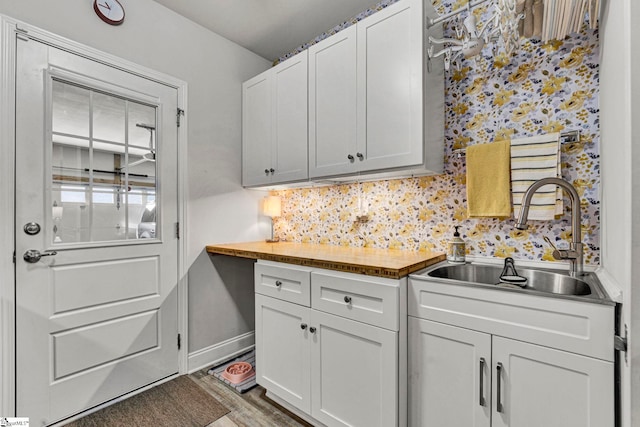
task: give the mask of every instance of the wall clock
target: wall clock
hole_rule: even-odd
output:
[[[125,16],[125,12],[123,6],[116,0],[94,0],[94,10],[99,17],[105,22],[111,25],[120,25],[124,20]]]

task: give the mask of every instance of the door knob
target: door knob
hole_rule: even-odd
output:
[[[49,256],[53,256],[57,255],[57,251],[46,251],[42,252],[42,253],[37,250],[30,250],[32,249],[28,250],[24,253],[23,258],[26,262],[31,263],[36,263],[43,257]]]

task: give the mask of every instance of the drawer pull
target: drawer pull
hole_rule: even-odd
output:
[[[278,280],[275,282],[275,286],[278,287],[280,287],[282,284],[282,282]]]
[[[480,358],[479,367],[479,405],[483,407],[486,405],[486,401],[484,395],[484,377],[485,363],[486,363],[484,358]]]
[[[496,409],[498,413],[502,413],[503,411],[503,406],[501,400],[501,373],[503,368],[503,364],[499,362],[498,361],[496,368],[497,390],[497,396]]]
[[[352,302],[352,298],[349,296],[345,296],[344,298],[344,302],[348,304],[351,304]]]
[[[300,325],[302,330],[306,330],[308,325],[304,323],[303,323]]]
[[[316,331],[316,328],[314,327],[310,327],[309,330],[313,335]]]

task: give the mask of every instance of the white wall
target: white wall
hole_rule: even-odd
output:
[[[121,1],[126,9],[126,20],[121,26],[113,27],[102,22],[93,11],[92,0],[45,1],[41,0],[0,1],[0,13],[62,36],[188,82],[188,104],[186,108],[188,123],[188,227],[186,231],[188,242],[188,264],[190,272],[189,300],[196,303],[189,308],[190,352],[253,330],[253,308],[252,285],[245,275],[218,274],[216,264],[227,270],[237,268],[246,270],[252,265],[246,261],[223,258],[215,262],[203,252],[205,244],[262,239],[268,234],[268,224],[258,216],[258,200],[264,193],[243,190],[240,185],[241,173],[241,82],[270,67],[268,61],[189,21],[151,0]]]
[[[637,284],[633,286],[640,274],[640,225],[637,220],[640,216],[640,173],[638,167],[640,156],[637,142],[640,137],[640,83],[636,80],[640,69],[640,31],[636,24],[640,18],[640,6],[636,0],[610,0],[604,3],[601,28],[601,74],[600,89],[602,200],[602,264],[608,277],[623,291],[622,324],[629,327],[630,338],[629,363],[622,362],[622,402],[621,423],[623,427],[640,427],[640,408],[637,404],[640,398],[640,291]]]

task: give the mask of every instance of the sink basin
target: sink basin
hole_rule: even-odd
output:
[[[432,279],[441,282],[446,282],[460,284],[489,286],[494,289],[504,289],[516,292],[522,292],[566,298],[595,300],[605,302],[609,300],[596,275],[590,272],[585,274],[579,278],[569,276],[567,272],[516,266],[518,275],[527,279],[525,284],[508,283],[501,282],[500,277],[503,269],[502,265],[492,264],[470,263],[455,265],[442,263],[422,272],[412,275],[424,279]]]
[[[579,279],[571,277],[565,274],[553,272],[532,269],[522,268],[517,269],[519,275],[526,278],[527,282],[524,286],[520,286],[509,283],[501,283],[500,277],[502,270],[501,266],[474,264],[465,264],[461,265],[446,265],[427,272],[428,277],[432,277],[493,285],[512,288],[519,288],[565,295],[589,295],[592,293],[589,284]]]

